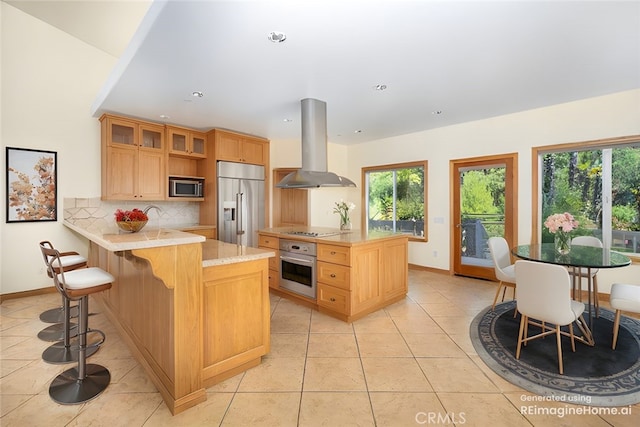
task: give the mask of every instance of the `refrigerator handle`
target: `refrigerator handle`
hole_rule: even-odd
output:
[[[237,215],[236,228],[236,234],[240,235],[245,234],[243,221],[244,219],[243,205],[242,201],[243,197],[243,193],[236,193],[236,211]]]

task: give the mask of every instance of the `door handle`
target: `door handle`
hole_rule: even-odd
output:
[[[245,233],[243,225],[243,218],[244,216],[242,200],[243,198],[243,193],[236,193],[236,210],[237,214],[236,229],[236,234],[241,235]]]

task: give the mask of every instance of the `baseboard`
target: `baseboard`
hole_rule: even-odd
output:
[[[5,294],[0,294],[0,303],[6,300],[17,299],[25,297],[35,296],[42,295],[50,293],[57,293],[55,287],[46,287],[48,288],[43,288],[32,290],[11,293]]]
[[[431,267],[423,266],[409,263],[408,266],[409,269],[413,270],[426,271],[440,274],[451,275],[450,271],[448,270],[439,269]]]

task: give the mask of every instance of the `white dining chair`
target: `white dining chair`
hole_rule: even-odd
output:
[[[564,374],[561,338],[562,334],[571,338],[571,348],[575,353],[575,340],[579,338],[574,335],[573,323],[576,322],[583,335],[579,339],[583,342],[591,335],[582,315],[585,309],[585,305],[572,299],[570,294],[571,286],[571,279],[566,268],[558,265],[522,260],[518,260],[515,264],[516,282],[518,291],[517,310],[521,315],[516,354],[516,359],[520,358],[522,344],[532,340],[552,334],[556,335],[559,374]],[[529,324],[539,327],[542,332],[528,337]],[[568,325],[569,332],[562,331],[560,327]]]
[[[610,297],[610,305],[615,311],[613,334],[612,349],[615,350],[617,343],[621,312],[624,311],[636,313],[640,313],[640,286],[636,285],[620,283],[614,283],[611,288]]]
[[[573,290],[575,300],[576,284],[579,285],[577,290],[580,292],[580,296],[579,300],[582,300],[581,295],[582,288],[581,283],[581,278],[591,279],[593,284],[594,305],[597,318],[599,315],[599,310],[598,287],[597,277],[598,269],[595,269],[579,268],[570,269],[570,274],[575,278]],[[603,244],[601,240],[593,236],[578,236],[572,239],[571,244],[573,246],[587,246],[603,248]]]
[[[511,258],[507,241],[502,237],[492,237],[488,239],[488,245],[494,266],[495,277],[500,281],[493,301],[492,308],[494,310],[500,291],[503,290],[502,300],[503,302],[507,288],[513,288],[514,300],[516,296],[516,281],[514,265],[511,261]]]

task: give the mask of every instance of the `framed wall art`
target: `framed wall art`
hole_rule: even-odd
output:
[[[51,151],[6,147],[6,181],[7,185],[6,194],[6,222],[24,222],[57,221],[57,153]]]

